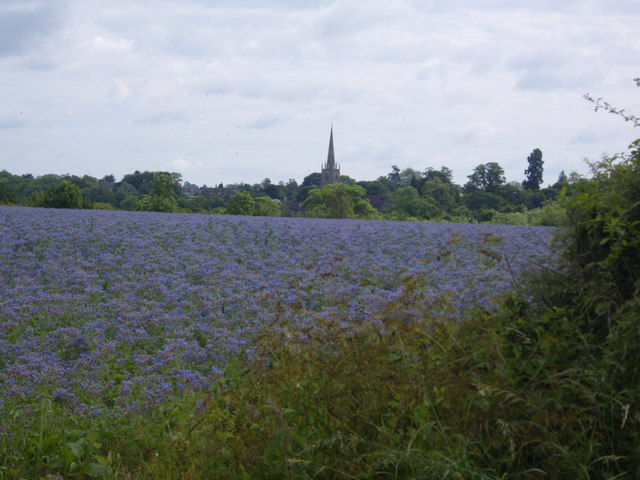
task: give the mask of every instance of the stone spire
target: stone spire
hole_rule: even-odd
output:
[[[335,163],[335,158],[333,142],[333,129],[331,125],[330,139],[326,168],[329,169],[334,169],[336,168]]]
[[[338,183],[340,179],[340,168],[336,164],[335,159],[333,139],[333,127],[331,126],[330,140],[329,145],[327,160],[326,164],[322,166],[321,180],[320,187],[331,184]]]

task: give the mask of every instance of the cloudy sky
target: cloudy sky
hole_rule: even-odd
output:
[[[0,0],[0,168],[15,174],[115,175],[117,179],[135,170],[165,170],[182,173],[184,179],[197,184],[298,180],[319,169],[326,159],[330,127],[333,123],[336,157],[343,173],[359,180],[372,180],[389,172],[393,166],[418,168],[449,166],[461,184],[478,164],[495,161],[505,169],[508,181],[523,181],[528,153],[540,147],[545,161],[545,184],[554,182],[561,170],[587,172],[584,160],[622,151],[640,132],[618,117],[594,110],[581,96],[587,92],[640,115],[640,90],[632,80],[640,75],[640,5],[634,0],[138,0]]]

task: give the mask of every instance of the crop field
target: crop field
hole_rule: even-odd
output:
[[[73,414],[91,417],[143,410],[186,393],[206,393],[216,382],[230,354],[253,355],[252,339],[266,330],[282,332],[283,337],[308,335],[325,318],[339,319],[345,328],[365,322],[377,322],[379,310],[399,295],[407,278],[419,279],[423,295],[440,315],[462,319],[470,309],[493,309],[493,294],[511,288],[520,271],[552,261],[551,228],[490,225],[249,217],[98,211],[83,211],[0,207],[0,406],[28,407],[46,398]]]

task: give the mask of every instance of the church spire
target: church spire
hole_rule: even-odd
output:
[[[333,141],[333,127],[331,126],[330,140],[326,167],[328,169],[332,169],[332,170],[336,168]]]
[[[323,186],[340,182],[340,171],[339,166],[336,165],[335,159],[333,139],[333,126],[331,126],[330,140],[329,145],[327,160],[326,164],[324,165],[322,169],[320,186]]]

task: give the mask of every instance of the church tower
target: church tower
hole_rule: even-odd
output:
[[[331,126],[330,140],[329,145],[328,155],[326,164],[322,166],[321,178],[320,185],[322,187],[330,184],[339,183],[340,177],[340,168],[336,165],[335,160],[333,141],[333,130]]]

